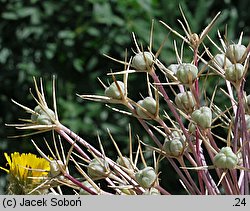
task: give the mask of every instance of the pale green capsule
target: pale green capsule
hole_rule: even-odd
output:
[[[196,109],[191,115],[191,117],[197,124],[199,126],[203,129],[209,128],[211,127],[212,119],[212,112],[210,108],[206,106],[202,106],[204,107],[200,107],[197,111]]]
[[[146,119],[149,118],[150,118],[148,114],[147,116],[147,112],[153,115],[157,114],[156,113],[156,102],[154,98],[150,97],[147,97],[142,100],[138,101],[137,104],[138,104],[145,109],[147,110],[145,112],[142,108],[138,107],[140,106],[136,107],[137,114],[141,117]]]
[[[238,63],[237,63],[235,64],[234,64],[230,66],[225,69],[225,77],[228,81],[235,82],[239,81],[243,76],[244,70],[244,68],[242,64]]]
[[[144,188],[148,188],[152,187],[157,178],[157,176],[154,169],[151,167],[145,167],[145,168],[141,170],[136,173],[135,174],[136,181],[138,182],[140,186]]]
[[[177,69],[176,74],[176,76],[181,83],[186,85],[193,84],[194,80],[196,79],[198,74],[198,70],[196,66],[192,64],[187,63],[185,64],[180,64]]]
[[[151,67],[153,63],[153,57],[150,52],[144,51],[146,52],[141,52],[136,54],[133,58],[132,61],[132,65],[136,70],[145,71],[149,68],[147,67]]]
[[[226,55],[233,64],[241,61],[242,58],[246,50],[246,47],[244,45],[238,44],[232,44],[230,45],[229,45],[226,51]]]
[[[125,87],[123,82],[121,81],[117,81],[117,85],[118,84],[120,88],[120,92],[115,82],[113,82],[110,86],[105,89],[105,96],[115,99],[119,99],[118,100],[122,98],[122,94],[123,96],[125,92]]]
[[[229,147],[223,147],[218,154],[216,154],[213,160],[215,167],[219,168],[228,169],[234,169],[238,163],[238,159],[237,155],[233,153],[232,149]]]

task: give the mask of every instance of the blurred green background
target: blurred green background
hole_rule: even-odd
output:
[[[226,23],[228,27],[228,39],[236,41],[241,31],[244,30],[245,40],[249,40],[250,28],[247,24],[250,20],[250,5],[249,0],[241,0],[237,1],[229,0],[187,0],[183,1],[169,0],[79,0],[47,0],[43,1],[35,0],[0,0],[0,133],[0,166],[5,166],[6,162],[3,152],[35,152],[30,141],[31,137],[25,138],[11,139],[7,136],[22,134],[18,131],[5,126],[5,123],[17,123],[19,118],[27,116],[23,111],[12,103],[11,99],[33,108],[35,103],[29,93],[29,88],[33,88],[32,76],[43,78],[48,102],[51,106],[51,81],[52,75],[56,75],[57,97],[59,115],[61,122],[86,139],[93,143],[97,143],[97,130],[107,149],[112,145],[105,128],[109,128],[121,148],[126,152],[128,148],[128,121],[133,125],[133,133],[147,139],[147,135],[136,124],[136,120],[113,112],[102,104],[83,101],[76,96],[76,94],[103,94],[103,89],[96,77],[100,77],[105,83],[112,80],[105,75],[112,70],[122,70],[123,66],[114,62],[103,56],[104,53],[119,59],[124,59],[125,48],[129,51],[129,56],[133,55],[131,50],[134,46],[132,39],[131,32],[135,32],[139,41],[146,47],[149,40],[151,20],[155,19],[154,43],[153,50],[157,50],[169,31],[158,21],[162,20],[178,31],[183,32],[176,19],[181,18],[178,6],[180,2],[193,31],[199,33],[208,24],[218,11],[223,12],[215,28],[210,34],[212,38],[216,37],[218,27],[224,31]],[[130,97],[136,99],[140,97],[139,93],[146,89],[141,77],[133,75],[130,79]],[[163,63],[168,65],[176,61],[173,49],[173,43],[170,38],[166,43],[160,57]],[[4,194],[6,181],[6,174],[0,170],[0,194]],[[32,136],[35,141],[43,138],[38,136]],[[109,150],[107,154],[114,157],[113,151]],[[173,178],[173,188],[176,183]],[[39,142],[41,147],[43,141]]]

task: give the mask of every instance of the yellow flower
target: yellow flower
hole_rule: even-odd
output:
[[[19,152],[15,152],[10,155],[10,156],[6,153],[4,153],[9,169],[4,168],[0,166],[0,169],[5,170],[9,175],[9,187],[8,189],[11,194],[25,194],[29,192],[33,189],[40,185],[44,180],[42,179],[46,178],[50,169],[50,164],[46,159],[37,157],[36,155],[29,153],[24,153],[20,154]]]

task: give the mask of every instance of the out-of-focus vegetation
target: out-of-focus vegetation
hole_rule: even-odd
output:
[[[29,141],[29,138],[8,139],[7,136],[18,135],[17,131],[8,128],[3,124],[17,122],[18,108],[12,104],[11,98],[30,107],[35,105],[32,98],[27,95],[29,88],[33,88],[32,77],[42,77],[44,81],[47,95],[51,100],[51,75],[57,75],[57,98],[60,121],[88,140],[96,141],[97,130],[103,140],[108,139],[106,128],[110,129],[114,137],[119,138],[118,142],[126,149],[128,136],[128,122],[133,123],[133,119],[126,118],[97,103],[84,102],[76,97],[76,93],[99,93],[103,92],[102,86],[97,87],[97,77],[104,78],[111,69],[117,70],[123,68],[102,55],[107,54],[118,59],[123,59],[125,54],[125,48],[134,48],[132,40],[131,32],[135,32],[138,39],[145,47],[149,41],[151,22],[153,18],[155,23],[153,48],[156,52],[167,35],[169,36],[162,50],[161,57],[166,64],[176,61],[173,49],[173,35],[157,21],[162,20],[179,31],[183,32],[177,20],[181,17],[178,5],[181,4],[193,31],[199,33],[211,20],[218,11],[223,11],[217,24],[223,32],[227,24],[227,32],[229,40],[234,40],[239,37],[240,32],[244,29],[245,39],[249,39],[250,28],[248,24],[250,17],[248,12],[249,4],[248,0],[235,1],[231,0],[218,1],[214,0],[181,1],[149,0],[111,0],[107,1],[101,0],[50,0],[46,1],[32,0],[27,1],[11,0],[0,0],[0,109],[0,155],[3,159],[3,151],[29,151],[34,150]],[[131,77],[131,83],[136,84],[135,88],[130,90],[130,96],[139,97],[140,91],[140,78]],[[217,27],[209,34],[213,39],[217,33]],[[140,130],[134,125],[133,129],[135,133]],[[0,184],[1,189],[4,185],[3,178]],[[1,166],[5,165],[5,161],[1,159]]]

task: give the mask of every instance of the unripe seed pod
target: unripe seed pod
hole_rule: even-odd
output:
[[[194,109],[196,103],[194,98],[191,92],[189,91],[186,92],[178,93],[175,98],[175,102],[178,108],[187,113],[192,113]]]
[[[133,169],[133,166],[131,164],[130,158],[129,160],[128,158],[123,156],[124,157],[118,157],[116,161],[117,164],[129,169]]]
[[[145,167],[145,168],[141,170],[136,173],[135,174],[135,178],[137,182],[138,182],[140,186],[144,188],[148,188],[152,187],[157,178],[157,176],[154,169],[151,167]]]
[[[249,95],[245,97],[244,105],[245,109],[245,112],[249,114],[250,114],[250,95]]]
[[[194,80],[197,78],[198,70],[196,66],[192,64],[186,63],[188,64],[180,64],[178,68],[177,69],[176,76],[181,83],[183,84],[190,85],[188,84],[193,84]]]
[[[142,194],[145,195],[161,195],[160,191],[157,189],[153,187],[152,187],[148,189],[146,189],[146,191]]]
[[[249,132],[250,128],[250,115],[247,114],[245,115],[246,127]]]
[[[88,181],[84,181],[82,184],[87,187],[94,192],[96,192],[96,190]],[[80,188],[79,195],[91,195],[91,194],[82,188]]]
[[[188,130],[190,134],[195,134],[196,128],[195,124],[192,122],[190,122],[188,126]]]
[[[166,153],[167,155],[175,157],[178,157],[182,155],[185,149],[185,142],[182,137],[178,136],[180,137],[175,137],[172,139],[171,140],[167,138],[165,138],[165,143],[164,141],[163,149]]]
[[[234,83],[238,81],[242,78],[244,72],[244,68],[243,65],[242,65],[238,63],[235,64],[234,64],[226,68],[225,73],[225,78],[229,81],[234,82]]]
[[[238,163],[238,159],[237,155],[233,153],[232,149],[229,147],[223,147],[218,154],[216,154],[213,160],[215,167],[226,169],[234,169]]]
[[[87,172],[88,170],[88,175],[93,179],[99,179],[106,178],[109,174],[110,172],[108,164],[104,159],[100,158],[96,158],[92,159],[88,166]]]
[[[51,177],[55,177],[61,174],[63,169],[64,170],[65,170],[65,166],[61,160],[54,160],[50,161],[50,171],[49,173]]]
[[[138,106],[136,108],[137,113],[140,117],[145,118],[145,119],[150,118],[148,114],[147,116],[147,112],[153,115],[157,114],[156,113],[156,101],[151,97],[147,97],[142,100],[138,101],[137,104],[138,104],[145,109],[147,110],[145,111],[141,108]]]
[[[140,52],[138,53],[133,57],[132,62],[132,66],[135,67],[136,70],[140,70],[143,71],[147,70],[147,68],[152,66],[153,62],[153,57],[150,52]]]
[[[245,115],[246,129],[249,130],[250,130],[250,115],[246,114]],[[232,122],[234,128],[235,120],[235,115],[232,119]],[[240,132],[242,128],[242,127],[243,126],[239,127]]]
[[[225,55],[226,54],[216,54],[213,61],[214,64],[217,65],[222,68],[227,67],[233,64],[231,62]]]
[[[117,81],[118,86],[119,84],[119,89],[117,86],[115,82],[113,82],[110,86],[105,89],[105,96],[115,99],[119,99],[118,100],[122,98],[122,94],[123,96],[125,92],[125,87],[123,82],[121,81]],[[120,87],[120,92],[119,90]]]
[[[179,64],[172,64],[168,66],[168,69],[174,73],[175,75],[179,66]]]
[[[212,119],[212,112],[210,108],[205,106],[201,107],[200,109],[196,110],[192,113],[191,117],[197,124],[199,126],[203,129],[209,128],[211,127]]]
[[[54,111],[50,110],[52,109],[47,108],[46,107],[44,111],[40,106],[39,104],[38,106],[36,106],[34,110],[36,113],[31,115],[31,119],[33,123],[34,122],[38,124],[45,125],[49,125],[53,124],[53,123],[55,119],[55,115]]]
[[[229,45],[226,51],[226,55],[230,60],[233,64],[234,63],[240,62],[240,61],[242,58],[246,50],[246,47],[244,45],[238,44],[233,44]]]

